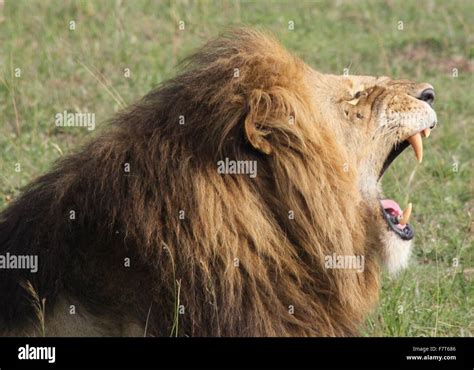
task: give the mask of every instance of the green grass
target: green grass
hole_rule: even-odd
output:
[[[98,130],[124,104],[130,103],[176,72],[176,63],[207,40],[232,25],[258,26],[276,34],[288,48],[320,71],[341,74],[347,66],[352,74],[387,75],[432,83],[436,88],[439,126],[425,143],[425,161],[417,166],[410,153],[405,153],[388,172],[384,180],[384,192],[404,204],[409,200],[414,204],[415,247],[411,267],[396,279],[384,277],[380,308],[369,317],[365,336],[472,336],[474,329],[472,214],[474,210],[472,179],[474,96],[473,86],[474,56],[474,2],[470,1],[277,1],[155,1],[7,1],[0,16],[0,209],[19,193],[19,188],[47,170],[61,154],[70,152],[94,133],[81,128],[62,129],[54,126],[54,114],[65,110],[95,112]],[[124,78],[124,68],[131,68],[131,78]],[[76,21],[76,31],[69,30],[70,20]],[[185,21],[185,31],[178,30],[179,20]],[[294,21],[295,30],[288,30],[288,21]],[[15,68],[21,68],[21,77],[15,77]],[[16,163],[21,164],[21,172],[14,171]],[[453,68],[458,68],[458,76],[453,78]],[[398,29],[399,21],[403,21],[403,30]],[[453,259],[458,259],[459,265],[453,266]]]

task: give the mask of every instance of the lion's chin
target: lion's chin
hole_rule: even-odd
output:
[[[411,240],[404,240],[390,230],[383,230],[381,238],[383,245],[383,260],[386,267],[391,276],[397,275],[400,271],[404,269],[408,266],[409,260],[411,253],[412,245]]]

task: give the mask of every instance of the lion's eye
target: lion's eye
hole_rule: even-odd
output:
[[[362,119],[363,117],[363,115],[359,112],[357,112],[356,115],[357,118]]]
[[[363,92],[359,91],[354,95],[355,100],[356,99],[360,98],[360,97],[362,93]]]

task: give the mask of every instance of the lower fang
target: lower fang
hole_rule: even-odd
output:
[[[411,215],[412,209],[412,203],[409,203],[403,212],[403,215],[401,220],[400,221],[400,225],[404,225],[408,224],[409,219]]]

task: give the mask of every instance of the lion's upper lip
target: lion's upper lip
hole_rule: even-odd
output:
[[[394,160],[396,158],[410,145],[411,145],[414,151],[416,159],[421,163],[423,156],[423,150],[422,137],[429,137],[431,132],[432,127],[426,128],[410,136],[404,140],[396,144],[389,153],[386,159],[383,164],[381,171],[379,175],[379,180],[386,170]]]

